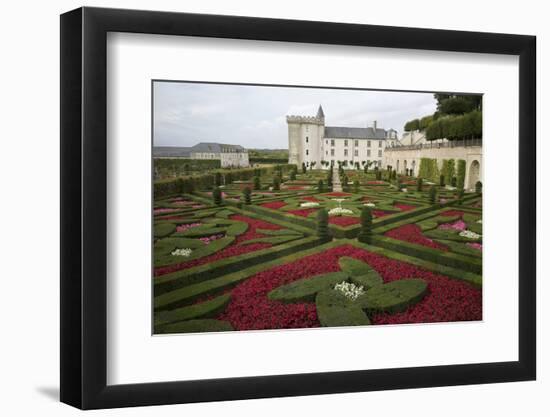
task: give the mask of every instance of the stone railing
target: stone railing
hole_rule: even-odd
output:
[[[415,145],[398,145],[391,147],[386,147],[384,151],[399,150],[409,150],[432,149],[445,148],[468,147],[482,147],[482,139],[471,139],[469,140],[458,140],[442,142],[432,142]]]

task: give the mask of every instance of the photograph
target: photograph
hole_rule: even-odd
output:
[[[474,92],[405,91],[331,87],[238,84],[177,80],[152,80],[152,243],[153,335],[234,331],[297,329],[351,326],[368,326],[483,321],[482,281],[483,93]]]

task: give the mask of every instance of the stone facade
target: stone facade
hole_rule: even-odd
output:
[[[289,147],[289,163],[301,166],[304,162],[308,167],[314,164],[314,168],[329,169],[330,164],[337,165],[337,161],[347,161],[348,166],[358,163],[362,168],[365,163],[370,162],[382,167],[384,159],[385,150],[398,144],[397,131],[391,129],[387,130],[377,127],[376,120],[371,127],[362,128],[325,126],[325,116],[322,108],[320,105],[316,117],[306,116],[287,116]]]
[[[190,159],[213,159],[220,160],[221,166],[222,168],[235,167],[249,167],[249,160],[248,151],[239,145],[233,145],[214,143],[200,143],[190,148]]]
[[[475,183],[479,180],[483,183],[483,166],[482,143],[479,139],[465,142],[460,141],[452,142],[446,141],[438,143],[423,143],[418,145],[398,146],[391,148],[386,148],[385,155],[384,166],[390,165],[399,173],[404,173],[408,169],[412,169],[414,176],[418,174],[421,158],[437,159],[440,170],[444,159],[464,159],[466,162],[466,167],[465,188],[472,191],[475,187]]]

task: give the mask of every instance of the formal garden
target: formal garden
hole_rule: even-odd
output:
[[[257,168],[222,170],[159,180],[154,185],[154,334],[198,332],[466,321],[482,320],[482,195],[481,182],[469,193],[464,188],[463,161],[458,159],[456,172],[435,173],[428,162],[419,168],[419,177],[398,174],[390,166],[381,169],[364,166],[311,167],[288,165],[274,165]]]

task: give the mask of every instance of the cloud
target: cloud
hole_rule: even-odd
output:
[[[176,82],[154,82],[154,145],[159,146],[191,146],[199,142],[212,141],[237,144],[250,148],[285,148],[288,144],[286,114],[314,116],[320,103],[323,107],[327,125],[339,126],[364,127],[376,120],[380,127],[393,128],[400,132],[406,120],[434,113],[436,104],[432,93],[390,92],[382,91],[282,87]]]

